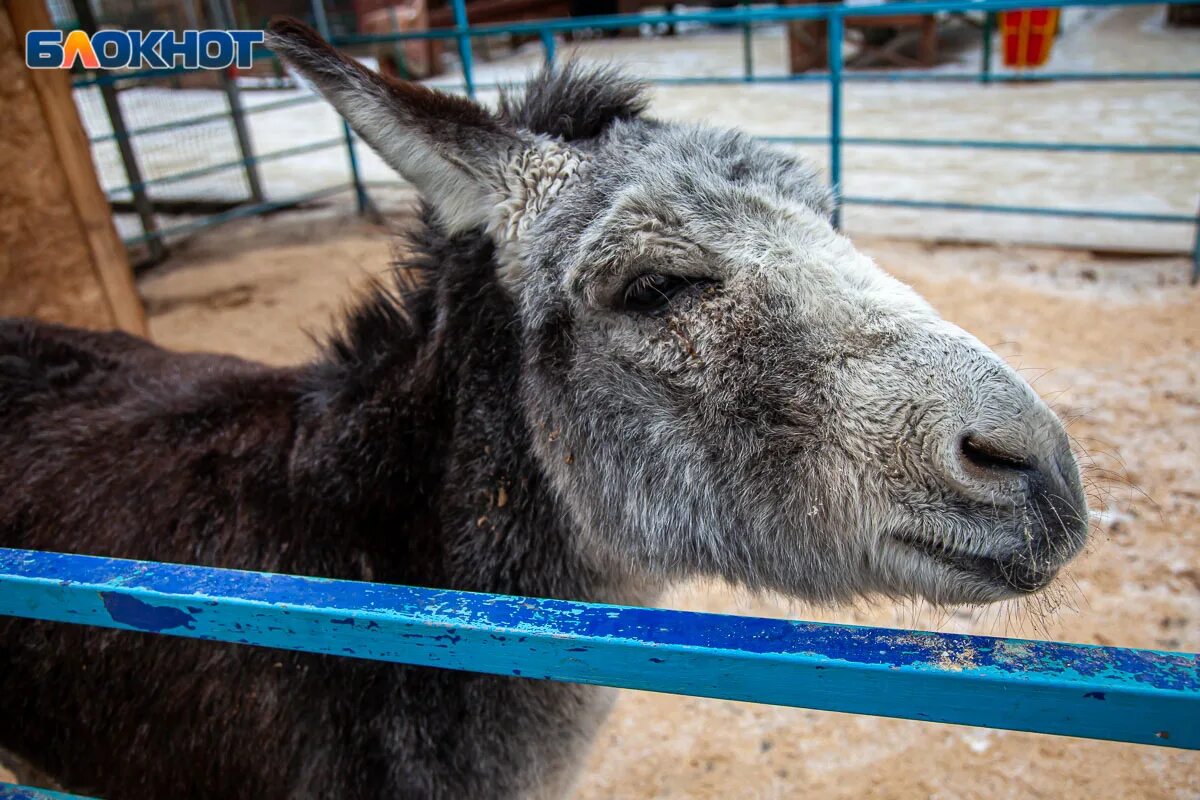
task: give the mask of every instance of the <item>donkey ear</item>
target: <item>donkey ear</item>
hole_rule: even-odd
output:
[[[504,165],[525,146],[521,135],[471,99],[436,92],[414,83],[392,80],[369,70],[335,50],[310,27],[292,18],[273,19],[265,43],[315,86],[372,148],[430,201],[449,232],[462,232],[487,222],[498,177]]]

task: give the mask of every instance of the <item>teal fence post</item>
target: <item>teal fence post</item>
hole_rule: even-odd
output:
[[[402,78],[411,80],[413,76],[406,59],[402,41],[396,40],[391,43],[391,47],[392,55],[397,73]],[[398,13],[398,6],[393,5],[389,9],[389,16],[393,33],[402,33]]]
[[[244,112],[239,89],[236,82],[236,70],[231,67],[221,71],[221,82],[229,109],[229,116],[242,159],[245,178],[252,201],[256,203],[262,203],[265,197]],[[209,16],[213,25],[235,30],[238,26],[237,21],[223,0],[209,0],[208,6]]]
[[[357,156],[354,147],[354,135],[348,123],[343,120],[342,125],[353,185],[355,191],[357,210],[361,215],[373,211],[371,204],[361,177]],[[323,0],[311,0],[311,6],[315,24],[319,33],[328,41],[332,41],[333,38],[326,15]]]
[[[982,48],[980,82],[985,83],[991,83],[991,70],[992,52],[995,23],[995,12],[987,11],[985,14],[982,32]]]
[[[102,82],[97,86],[109,120],[131,193],[134,209],[138,216],[142,232],[142,240],[147,244],[150,263],[157,263],[166,256],[165,240],[160,233],[152,202],[148,196],[140,166],[117,94],[116,83]],[[74,0],[73,5],[81,29],[93,34],[99,28],[88,0]]]
[[[752,82],[754,78],[753,47],[752,34],[752,24],[748,21],[743,23],[742,28],[743,61],[744,69],[744,79],[748,82]],[[750,5],[749,0],[741,0],[742,12],[745,13],[749,10]]]
[[[553,31],[544,28],[539,30],[539,35],[543,45],[545,53],[545,62],[547,66],[553,66],[556,56],[556,41]]]
[[[842,217],[842,191],[841,168],[842,130],[842,74],[843,70],[842,47],[844,36],[844,20],[839,8],[829,8],[828,27],[828,41],[830,132],[830,179],[833,197],[832,225],[837,229],[841,229]]]
[[[469,97],[474,98],[475,94],[473,75],[473,57],[465,0],[451,0],[452,4],[455,22],[455,27],[458,32],[457,36],[459,53],[462,67],[465,91]]]
[[[1190,284],[1193,286],[1200,284],[1200,210],[1197,211],[1196,230],[1192,254],[1193,264]]]

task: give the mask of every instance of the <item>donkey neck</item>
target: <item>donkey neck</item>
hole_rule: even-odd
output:
[[[520,400],[522,341],[513,300],[498,280],[493,248],[480,237],[445,238],[428,228],[413,237],[414,252],[398,268],[397,284],[409,284],[398,299],[391,290],[377,292],[349,316],[344,333],[331,344],[315,371],[321,382],[318,422],[313,427],[330,451],[323,459],[336,461],[348,491],[336,492],[339,506],[360,521],[360,531],[352,533],[374,566],[372,579],[463,590],[616,602],[642,598],[637,578],[600,566],[577,548],[571,521],[553,493],[531,446],[531,434]]]

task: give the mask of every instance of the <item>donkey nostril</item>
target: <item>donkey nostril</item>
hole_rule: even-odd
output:
[[[972,471],[984,471],[990,473],[1028,472],[1034,470],[1034,466],[1028,458],[994,442],[988,440],[976,433],[966,433],[959,440],[959,456],[966,467]]]

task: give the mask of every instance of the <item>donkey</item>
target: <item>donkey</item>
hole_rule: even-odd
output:
[[[534,596],[646,605],[672,582],[703,575],[824,604],[866,595],[920,596],[936,603],[982,603],[1039,591],[1085,543],[1087,512],[1078,471],[1060,421],[998,356],[883,272],[831,227],[829,197],[813,167],[736,132],[649,119],[642,87],[609,71],[548,70],[492,111],[470,100],[383,78],[338,53],[298,21],[275,22],[268,44],[317,88],[385,160],[420,189],[427,205],[397,275],[359,304],[310,364],[274,369],[229,357],[169,353],[136,338],[13,320],[0,326],[0,545]],[[612,697],[603,689],[14,620],[0,623],[0,742],[74,789],[120,798],[562,798]]]

